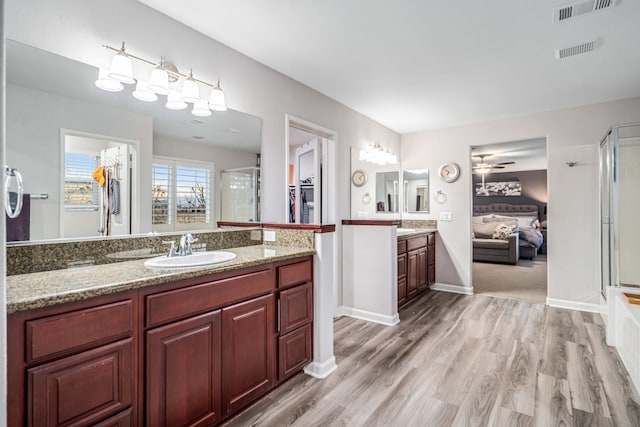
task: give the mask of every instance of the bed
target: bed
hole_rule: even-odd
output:
[[[536,257],[540,248],[543,244],[544,240],[540,227],[540,220],[538,206],[529,204],[519,205],[504,203],[493,203],[484,205],[474,205],[473,210],[473,222],[484,222],[517,221],[518,225],[519,243],[519,258],[527,258],[532,259]]]

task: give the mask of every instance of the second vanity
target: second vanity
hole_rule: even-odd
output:
[[[397,298],[398,308],[411,301],[423,292],[428,290],[435,281],[435,233],[428,231],[416,229],[406,232],[402,232],[398,231],[397,246],[397,267],[398,287]]]
[[[251,246],[227,249],[237,254],[236,259],[224,264],[180,270],[149,270],[138,260],[70,269],[8,276],[8,425],[96,425],[100,426],[161,425],[211,425],[234,414],[300,370],[312,360],[313,326],[313,248]]]

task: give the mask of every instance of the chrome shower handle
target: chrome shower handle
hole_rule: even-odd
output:
[[[5,210],[7,215],[11,218],[16,218],[20,213],[22,208],[24,191],[23,189],[22,178],[20,173],[17,169],[9,167],[5,165]],[[9,189],[10,191],[12,177],[14,177],[16,181],[17,187],[17,196],[15,208],[14,210],[11,206]]]

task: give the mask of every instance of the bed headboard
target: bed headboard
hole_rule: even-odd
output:
[[[497,214],[511,216],[534,216],[539,219],[539,211],[537,205],[527,204],[519,205],[504,203],[490,203],[492,204],[480,205],[473,205],[473,216],[480,216],[490,214]]]

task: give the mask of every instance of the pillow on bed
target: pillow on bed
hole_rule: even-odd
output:
[[[517,231],[517,221],[504,221],[501,223],[473,223],[473,235],[477,238],[492,239],[497,227],[502,224],[515,227],[513,231]]]
[[[500,223],[496,228],[492,236],[492,239],[496,239],[505,240],[518,229],[518,224],[512,224]]]
[[[486,222],[483,219],[492,217],[492,215],[482,215],[480,216],[473,216],[472,219],[472,223],[482,223]]]

